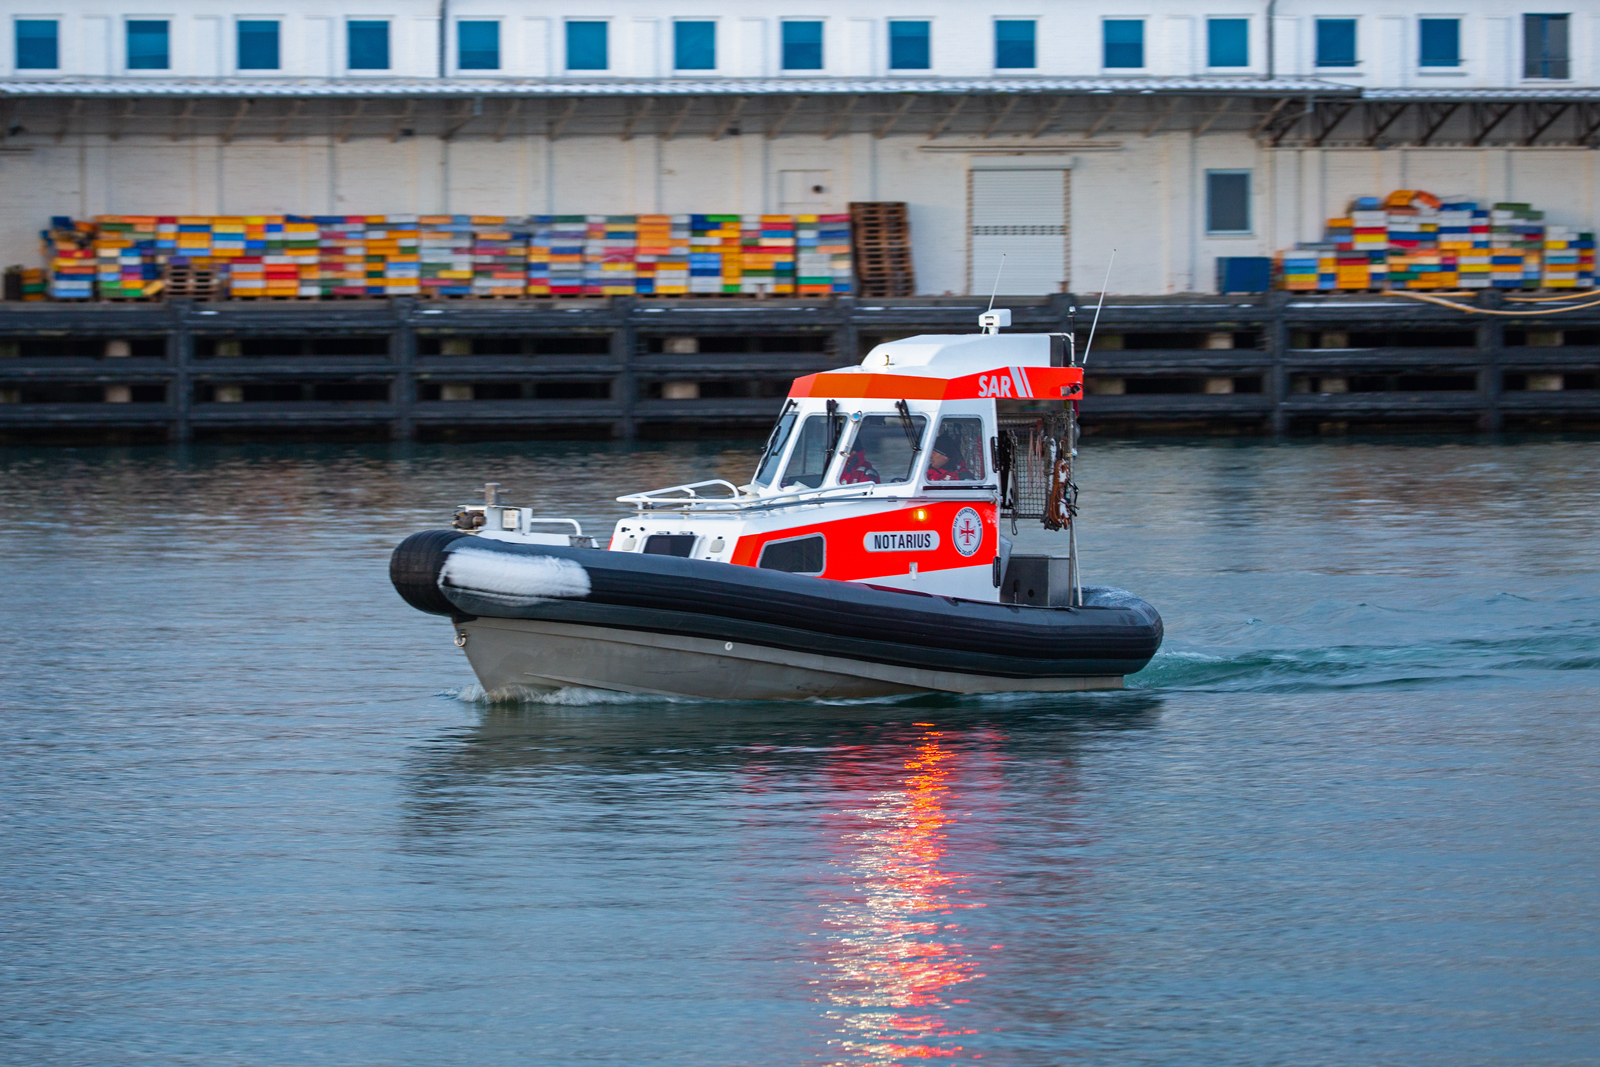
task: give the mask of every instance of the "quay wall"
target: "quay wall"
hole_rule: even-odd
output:
[[[686,435],[759,432],[772,422],[795,376],[855,363],[875,344],[917,333],[972,333],[984,299],[953,297],[870,301],[533,300],[420,302],[415,299],[137,304],[0,304],[0,443],[23,444],[89,440],[174,441],[283,435],[393,438]],[[1477,315],[1393,297],[1302,297],[1287,293],[1205,298],[1130,298],[1108,302],[1089,361],[1082,410],[1086,433],[1215,432],[1246,434],[1600,429],[1600,308],[1540,317],[1492,292],[1479,295],[1480,306],[1508,315]],[[1089,301],[1059,293],[1052,297],[1002,297],[1020,332],[1087,331]]]

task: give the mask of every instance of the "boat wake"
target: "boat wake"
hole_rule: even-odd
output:
[[[1600,671],[1600,636],[1570,633],[1500,639],[1464,639],[1432,643],[1351,645],[1210,652],[1181,648],[1161,650],[1146,669],[1127,679],[1128,689],[1202,690],[1270,693],[1450,685],[1478,682],[1528,671]]]
[[[581,687],[565,687],[553,690],[516,686],[502,688],[490,691],[475,683],[460,688],[444,691],[441,695],[464,703],[486,708],[495,707],[571,706],[650,704],[688,702],[680,698],[647,694],[636,694]]]

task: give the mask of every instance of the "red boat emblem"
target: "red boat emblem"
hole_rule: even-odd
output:
[[[952,527],[952,539],[956,548],[961,555],[970,557],[976,553],[982,544],[983,536],[983,527],[981,517],[973,508],[963,508],[956,514]]]

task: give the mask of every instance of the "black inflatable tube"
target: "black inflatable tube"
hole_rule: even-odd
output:
[[[592,586],[587,598],[549,599],[516,603],[436,583],[447,552],[462,547],[453,531],[435,531],[410,537],[395,552],[408,558],[404,571],[411,584],[397,588],[412,606],[432,613],[533,619],[712,638],[920,668],[1012,677],[1130,674],[1143,668],[1161,645],[1162,619],[1148,603],[1119,591],[1097,591],[1084,608],[1041,608],[961,600],[692,559],[471,539],[472,550],[569,559],[585,567]],[[420,587],[431,576],[438,598]]]

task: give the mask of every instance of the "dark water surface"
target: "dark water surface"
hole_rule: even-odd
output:
[[[1124,693],[761,705],[559,695],[547,704],[484,706],[446,622],[411,611],[388,587],[387,552],[407,532],[440,525],[477,482],[503,481],[514,498],[610,525],[616,493],[748,469],[752,444],[0,450],[0,1062],[22,1064],[635,1065],[1000,1064],[1542,1065],[1600,1063],[1600,464],[1592,441],[1085,444],[1085,579],[1135,589],[1164,612],[1169,641]]]

